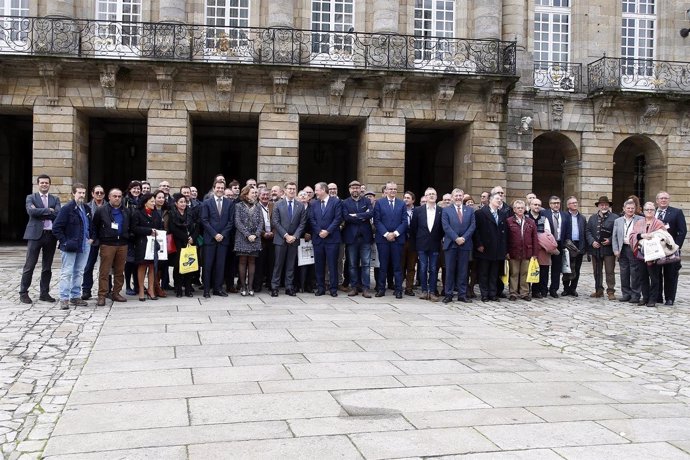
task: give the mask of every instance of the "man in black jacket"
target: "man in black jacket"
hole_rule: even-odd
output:
[[[687,227],[683,210],[669,206],[670,200],[669,192],[662,191],[657,194],[656,199],[657,208],[656,217],[666,224],[667,231],[673,237],[676,244],[682,248],[687,232]],[[674,305],[677,287],[679,271],[681,267],[681,262],[676,262],[661,266],[662,274],[663,286],[660,285],[658,303],[662,302],[661,293],[663,289],[665,300],[665,305],[670,306]]]
[[[578,206],[579,206],[577,197],[571,196],[567,198],[566,204],[568,211],[563,222],[564,230],[564,242],[571,241],[577,250],[576,256],[574,250],[570,255],[570,261],[571,275],[563,274],[563,289],[562,296],[578,296],[577,289],[583,257],[586,251],[586,221],[583,215],[579,211]]]
[[[614,222],[619,216],[609,210],[612,204],[606,196],[601,196],[595,204],[599,211],[589,218],[586,229],[586,237],[589,251],[592,256],[593,269],[595,282],[595,292],[590,295],[590,297],[599,298],[604,296],[603,277],[604,270],[606,274],[607,296],[609,300],[616,300],[615,293],[615,257],[613,253],[612,242],[612,238]]]
[[[120,293],[124,283],[124,269],[126,261],[129,235],[130,216],[122,205],[123,192],[119,189],[113,187],[108,194],[108,203],[98,208],[94,217],[93,224],[100,247],[99,287],[98,291],[97,306],[104,306],[109,286],[109,273],[112,266],[114,282],[111,298],[116,302],[127,302],[126,298]]]

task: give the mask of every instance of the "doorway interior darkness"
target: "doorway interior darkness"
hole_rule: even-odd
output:
[[[336,183],[338,186],[340,199],[349,196],[348,189],[348,183],[356,178],[360,126],[354,125],[300,124],[299,143],[299,160],[298,187],[302,188],[307,185],[314,186],[317,182]]]
[[[25,206],[25,197],[32,192],[32,161],[32,119],[30,115],[0,115],[0,241],[5,242],[21,241],[28,218]]]
[[[239,181],[242,186],[248,178],[256,178],[257,171],[258,121],[242,121],[194,119],[193,124],[193,134],[192,185],[196,186],[200,193],[206,193],[211,187],[214,176],[219,173],[224,175],[228,183],[234,179]]]
[[[124,191],[131,180],[144,180],[146,176],[147,144],[147,130],[145,118],[103,118],[91,117],[89,121],[89,181],[87,185],[90,189],[95,185],[102,185],[107,192],[110,188],[117,187]]]
[[[419,205],[419,200],[428,186],[436,189],[439,202],[444,193],[450,193],[454,187],[453,183],[455,167],[455,159],[459,134],[458,129],[447,129],[430,127],[406,128],[405,163],[405,179],[404,183],[405,191],[411,191],[415,193],[416,197],[415,205]],[[399,194],[402,198],[402,192],[399,185]]]

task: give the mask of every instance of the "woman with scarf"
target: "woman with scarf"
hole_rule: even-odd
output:
[[[640,306],[655,307],[657,299],[659,295],[661,266],[653,262],[649,262],[636,258],[636,263],[641,264],[639,269],[642,297],[638,305]],[[640,220],[636,222],[630,235],[630,246],[635,249],[635,254],[639,253],[642,240],[651,240],[653,231],[665,229],[665,224],[655,216],[655,205],[651,202],[646,202],[643,207],[644,219]]]

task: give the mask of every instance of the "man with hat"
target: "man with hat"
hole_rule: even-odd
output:
[[[362,196],[361,185],[356,179],[349,183],[350,197],[342,201],[342,216],[345,224],[342,233],[342,239],[345,245],[349,262],[349,271],[350,289],[347,296],[356,296],[360,291],[365,298],[371,297],[369,291],[371,287],[370,280],[371,245],[373,241],[373,234],[370,220],[373,216],[373,204],[366,196]]]
[[[595,292],[591,294],[591,297],[599,298],[604,296],[603,283],[603,271],[606,270],[607,295],[609,300],[616,300],[615,293],[615,258],[612,245],[612,237],[615,220],[620,216],[610,211],[611,203],[607,196],[601,196],[595,204],[599,211],[589,218],[586,229],[586,237],[588,249],[592,256],[593,270],[595,282]]]

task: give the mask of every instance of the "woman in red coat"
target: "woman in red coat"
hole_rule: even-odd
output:
[[[513,204],[514,215],[507,219],[508,229],[508,254],[510,270],[509,289],[509,299],[513,301],[519,298],[529,301],[531,299],[528,282],[526,281],[530,259],[536,257],[539,246],[536,225],[532,219],[527,219],[525,215],[526,207],[524,200],[516,200]]]

